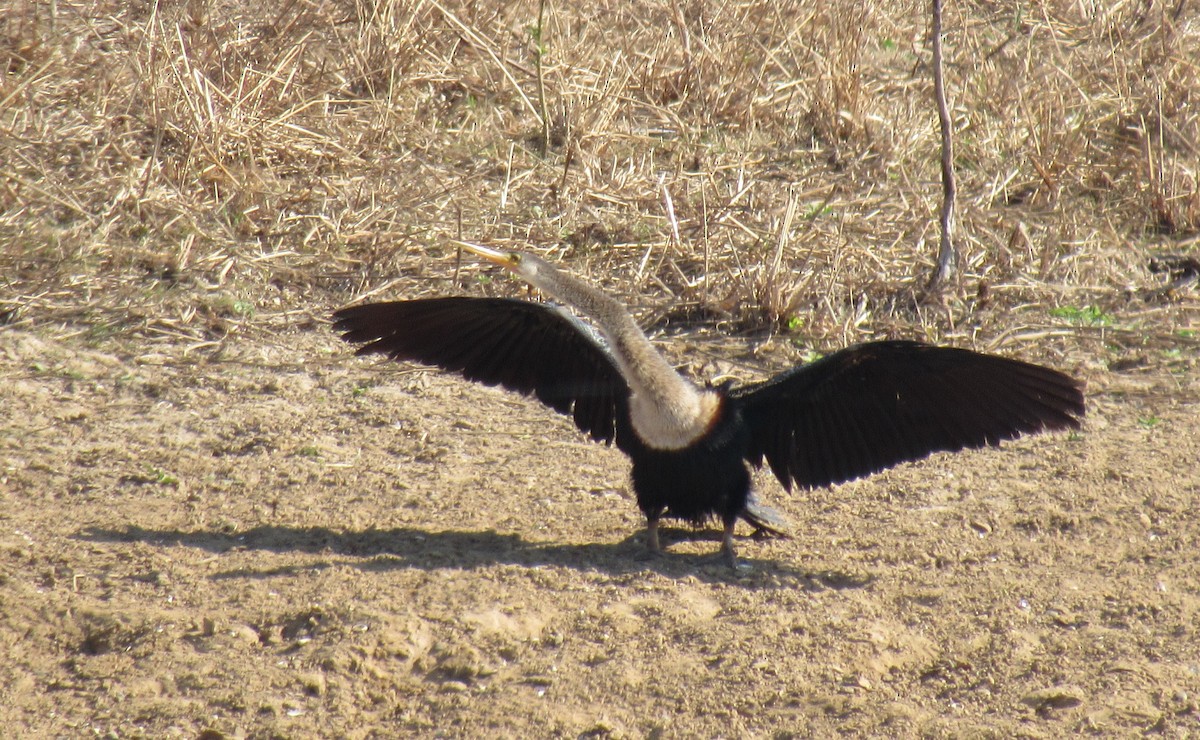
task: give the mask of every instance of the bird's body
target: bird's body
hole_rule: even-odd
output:
[[[733,527],[740,517],[761,531],[780,533],[782,518],[754,498],[749,467],[767,464],[785,488],[824,486],[857,478],[934,452],[986,446],[1041,430],[1078,427],[1084,408],[1080,383],[1054,370],[1007,358],[907,341],[873,342],[850,347],[761,383],[736,388],[699,386],[675,372],[618,302],[532,255],[500,252],[464,243],[468,249],[498,263],[596,323],[602,339],[559,306],[507,299],[454,297],[358,305],[336,312],[335,326],[348,342],[365,343],[358,351],[436,366],[472,380],[532,395],[555,410],[571,416],[579,428],[597,441],[616,444],[631,459],[633,488],[647,521],[650,548],[658,550],[658,521],[665,516],[700,524],[715,518],[724,524],[723,553],[733,562]]]
[[[732,407],[725,397],[715,394],[714,413],[704,431],[687,445],[676,449],[657,447],[644,441],[637,434],[630,450],[633,484],[641,508],[651,519],[668,510],[672,517],[702,524],[714,517],[733,522],[743,511],[750,488],[750,478],[745,459],[750,440],[747,428],[736,408]]]

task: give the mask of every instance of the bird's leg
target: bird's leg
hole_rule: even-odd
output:
[[[647,549],[643,555],[636,557],[640,560],[648,560],[660,557],[663,553],[659,533],[659,525],[662,511],[646,512],[647,519],[646,536]]]
[[[746,575],[753,571],[752,566],[738,560],[734,544],[733,538],[737,517],[725,522],[722,538],[722,544],[719,556],[731,569],[735,575]]]
[[[722,538],[721,555],[731,568],[737,571],[746,567],[738,563],[733,537],[737,519],[736,517],[725,522]]]
[[[661,555],[663,551],[661,545],[659,535],[659,523],[660,521],[658,517],[649,517],[647,523],[647,541],[648,549],[652,555]]]

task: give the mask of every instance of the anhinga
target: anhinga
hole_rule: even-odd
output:
[[[855,345],[762,382],[741,386],[699,386],[679,374],[653,346],[621,303],[531,254],[495,250],[461,242],[463,248],[501,266],[593,322],[600,335],[560,306],[513,299],[446,297],[358,305],[335,312],[335,327],[347,342],[366,343],[356,351],[439,367],[471,380],[533,396],[556,411],[571,416],[578,428],[595,440],[617,445],[632,461],[632,485],[647,521],[649,549],[659,552],[658,524],[665,515],[699,524],[718,517],[724,524],[722,554],[734,565],[733,527],[740,517],[762,531],[778,534],[783,520],[754,499],[748,465],[768,465],[785,489],[812,488],[848,481],[937,452],[983,447],[1037,431],[1078,428],[1085,409],[1081,383],[1055,370],[1008,358],[910,341],[877,341]]]

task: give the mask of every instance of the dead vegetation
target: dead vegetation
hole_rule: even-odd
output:
[[[1196,45],[1200,20],[1184,3],[1089,6],[1056,2],[1027,8],[964,4],[947,9],[947,77],[957,138],[963,275],[942,311],[913,313],[911,296],[935,255],[938,153],[924,5],[835,3],[809,8],[781,2],[546,5],[540,30],[538,3],[446,4],[437,2],[121,3],[97,2],[13,3],[0,22],[0,56],[5,75],[0,101],[0,308],[7,322],[63,326],[69,332],[134,334],[212,347],[233,330],[278,331],[324,318],[327,308],[370,290],[406,295],[454,290],[445,239],[455,236],[546,250],[645,306],[670,306],[670,316],[725,329],[797,329],[801,343],[820,347],[885,334],[948,335],[1042,333],[1054,307],[1102,305],[1136,324],[1148,306],[1126,302],[1130,289],[1154,284],[1145,264],[1156,253],[1193,251],[1200,218]]]

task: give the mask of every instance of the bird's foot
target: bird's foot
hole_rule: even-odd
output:
[[[735,576],[741,576],[748,575],[754,572],[754,567],[750,564],[736,557],[736,555],[732,555],[722,551],[718,556],[721,562],[729,568]]]

